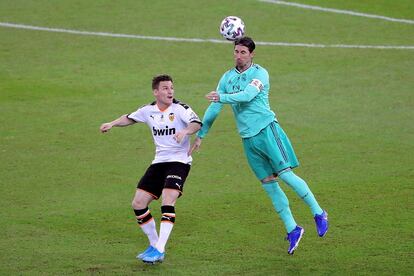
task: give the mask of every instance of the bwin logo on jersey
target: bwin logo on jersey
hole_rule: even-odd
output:
[[[167,126],[163,129],[155,129],[157,128],[153,127],[153,135],[155,136],[159,136],[174,135],[176,133],[176,129],[174,128],[168,128],[168,126]]]

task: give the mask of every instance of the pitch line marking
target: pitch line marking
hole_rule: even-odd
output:
[[[344,14],[363,17],[379,19],[395,22],[411,24],[414,24],[414,20],[406,19],[400,19],[383,16],[371,14],[368,14],[357,12],[346,10],[342,10],[330,8],[326,8],[318,6],[308,5],[292,2],[281,1],[277,0],[261,0],[259,1],[265,2],[282,5],[292,6],[305,9],[308,9],[335,13]]]
[[[21,29],[41,31],[73,34],[78,35],[111,37],[120,38],[125,38],[149,40],[157,40],[179,42],[204,43],[231,43],[222,39],[211,39],[189,38],[168,37],[136,35],[128,34],[122,34],[103,32],[95,32],[75,30],[34,26],[21,24],[17,24],[5,22],[0,22],[0,27],[14,28]],[[257,41],[256,44],[259,45],[271,46],[292,47],[324,48],[344,48],[367,49],[397,49],[408,50],[414,49],[414,46],[406,46],[374,45],[356,45],[334,44],[329,45],[321,44],[294,43],[280,42],[263,42]]]

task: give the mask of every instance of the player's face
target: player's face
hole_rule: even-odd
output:
[[[234,54],[235,64],[237,68],[241,71],[243,71],[247,69],[251,65],[254,54],[254,52],[251,53],[247,47],[242,45],[236,45],[234,49]]]
[[[156,98],[157,103],[160,108],[165,108],[172,104],[174,95],[174,90],[173,83],[170,81],[161,81],[157,89],[154,89],[154,95]]]

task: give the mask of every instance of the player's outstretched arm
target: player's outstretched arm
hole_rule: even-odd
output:
[[[249,102],[255,98],[262,90],[263,86],[260,80],[256,79],[254,79],[245,89],[245,90],[235,93],[221,94],[215,91],[212,91],[205,96],[210,102],[217,102],[227,104],[233,104],[238,103]]]
[[[135,123],[136,122],[132,120],[127,117],[127,115],[122,115],[122,116],[112,122],[104,123],[101,125],[100,130],[102,133],[106,133],[107,132],[113,127],[122,127],[130,125]]]

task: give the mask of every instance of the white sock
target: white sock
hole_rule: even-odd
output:
[[[151,220],[150,220],[144,224],[141,224],[140,226],[143,231],[147,236],[149,240],[151,246],[155,247],[155,246],[157,243],[158,239],[158,235],[156,229],[156,224],[154,219],[152,217]]]
[[[161,222],[160,225],[160,232],[158,241],[155,246],[159,252],[163,253],[165,250],[165,246],[169,238],[169,236],[173,228],[174,224],[170,222]]]

